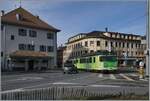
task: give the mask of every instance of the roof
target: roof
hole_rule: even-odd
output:
[[[39,17],[35,16],[26,10],[21,7],[18,8],[12,11],[7,13],[8,14],[4,14],[1,18],[2,23],[5,23],[15,25],[21,26],[30,27],[41,29],[53,31],[58,32],[61,30],[55,28],[52,26],[41,20]],[[18,21],[16,16],[18,13],[21,19],[19,20]]]
[[[35,57],[38,58],[36,57],[43,58],[49,57],[47,52],[43,52],[33,51],[16,51],[12,53],[11,52],[10,57],[32,57],[33,58]]]
[[[90,53],[84,54],[81,56],[75,57],[77,58],[84,57],[97,56],[116,56],[116,53],[114,52],[110,52],[106,50],[100,50],[102,51]]]
[[[125,39],[123,38],[117,38],[109,37],[103,34],[106,33],[106,31],[93,31],[91,32],[83,34],[86,36],[83,37],[69,42],[69,40],[68,41],[66,44],[72,43],[83,39],[92,38],[102,38],[110,40],[112,39],[115,40],[125,41],[129,41],[140,42],[141,40]],[[128,34],[116,32],[107,32],[108,33],[114,34],[117,35],[117,34],[122,35],[128,35],[140,37],[144,37],[143,36],[131,34]],[[70,38],[69,39],[70,39],[77,36],[77,35],[81,35],[79,34],[78,34]]]

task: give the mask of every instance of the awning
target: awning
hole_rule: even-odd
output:
[[[10,58],[50,58],[50,57],[47,52],[43,52],[33,51],[16,51],[10,54]]]

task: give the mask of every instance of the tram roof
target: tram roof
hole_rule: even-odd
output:
[[[115,56],[117,55],[113,52],[103,51],[99,51],[101,52],[97,52],[81,55],[83,56],[75,57],[78,58],[84,57],[97,56]]]

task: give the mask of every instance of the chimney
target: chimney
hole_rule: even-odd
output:
[[[1,15],[2,17],[5,13],[4,10],[1,10]]]
[[[38,20],[39,18],[39,16],[35,16],[37,17]]]
[[[108,28],[106,26],[105,31],[108,32]]]

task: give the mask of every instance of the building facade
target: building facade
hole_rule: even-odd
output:
[[[58,68],[62,68],[63,66],[63,53],[66,48],[66,46],[60,46],[59,48],[58,46],[57,53],[57,66]]]
[[[5,14],[3,10],[2,12],[1,21],[1,33],[2,37],[1,42],[2,49],[1,54],[2,59],[1,63],[2,67],[2,70],[34,70],[49,69],[54,68],[57,64],[57,34],[60,30],[57,29],[49,25],[40,19],[39,16],[35,16],[21,7],[18,8]]]
[[[133,64],[133,61],[137,61],[137,59],[139,60],[144,58],[144,51],[146,48],[146,44],[143,44],[141,43],[143,36],[130,34],[120,33],[116,32],[100,31],[93,31],[89,33],[81,33],[68,39],[68,41],[66,44],[67,47],[65,51],[64,52],[64,62],[69,59],[72,58],[74,58],[80,56],[84,54],[101,51],[101,50],[105,50],[112,51],[116,53],[119,61],[119,65],[121,65],[125,64],[125,60],[128,60],[128,64]]]

